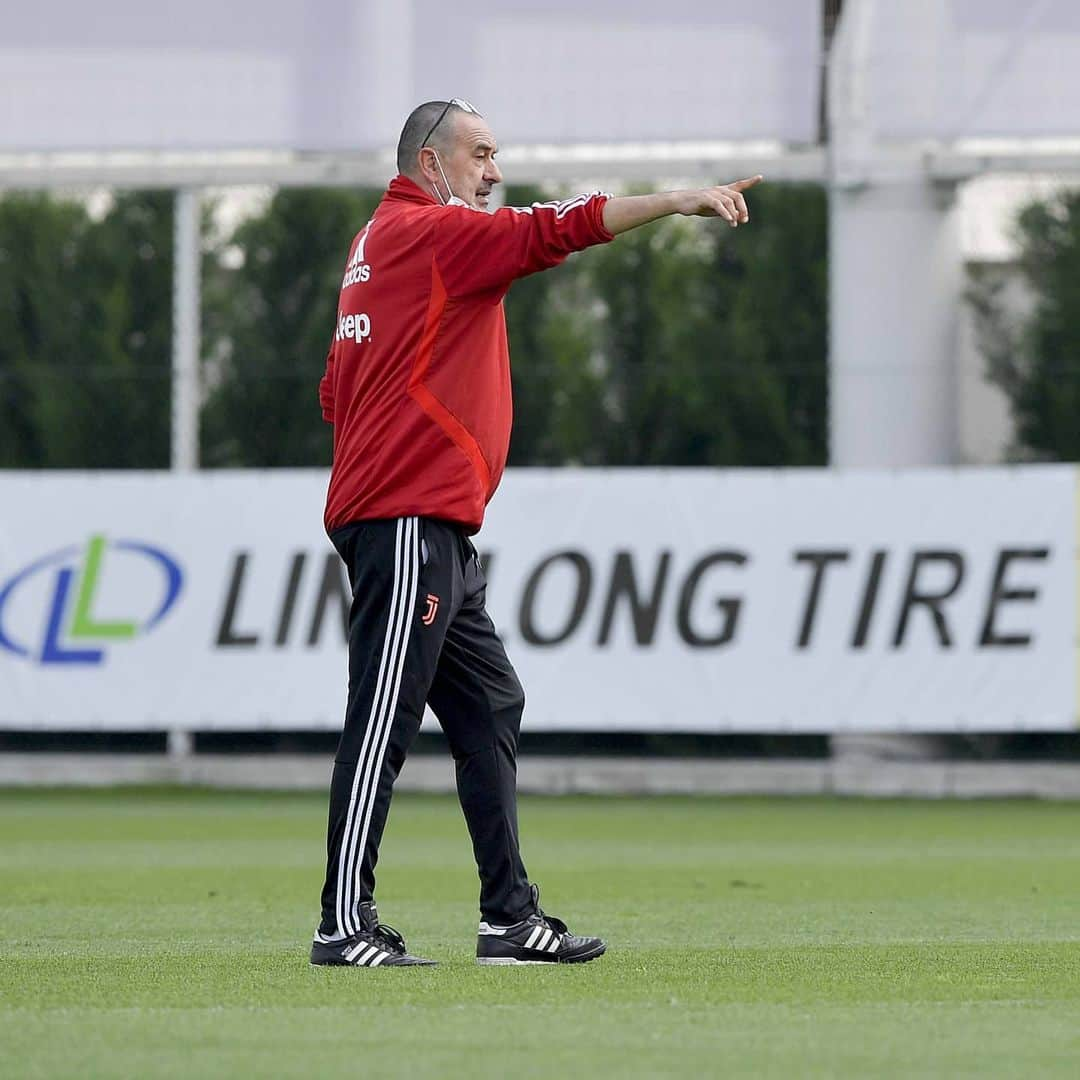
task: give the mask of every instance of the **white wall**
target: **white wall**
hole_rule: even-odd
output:
[[[816,138],[822,20],[818,0],[759,0],[751,6],[729,8],[697,0],[670,0],[660,8],[650,0],[605,0],[585,5],[558,0],[540,6],[513,0],[493,0],[479,11],[434,0],[185,0],[180,8],[132,0],[103,0],[91,6],[70,0],[6,6],[0,40],[0,150],[255,149],[349,151],[394,147],[406,114],[422,100],[463,96],[483,111],[504,143],[749,138],[809,142]]]

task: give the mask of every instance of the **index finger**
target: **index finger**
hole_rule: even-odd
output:
[[[731,183],[727,186],[737,191],[743,191],[756,185],[764,179],[763,174],[758,174],[754,176]]]

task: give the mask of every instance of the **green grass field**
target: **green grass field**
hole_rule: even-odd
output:
[[[1037,803],[887,803],[830,800],[526,799],[521,806],[526,858],[547,907],[578,929],[607,937],[609,954],[588,965],[557,968],[479,968],[474,964],[476,883],[464,826],[452,799],[398,796],[384,842],[379,894],[381,916],[404,933],[413,950],[441,960],[438,969],[311,969],[306,960],[322,872],[324,797],[145,790],[96,792],[0,792],[0,1076],[363,1077],[773,1076],[1080,1076],[1080,807]]]

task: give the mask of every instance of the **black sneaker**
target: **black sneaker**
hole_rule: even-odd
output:
[[[347,938],[332,938],[317,931],[314,937],[310,957],[311,964],[318,966],[435,966],[435,961],[410,955],[401,934],[390,926],[379,923],[376,907],[373,901],[359,904],[360,920],[364,928]]]
[[[476,963],[486,965],[509,965],[563,963],[583,963],[601,956],[606,951],[606,944],[601,938],[576,936],[569,932],[565,923],[558,919],[544,914],[539,905],[539,888],[532,885],[533,913],[520,922],[509,926],[498,926],[481,921],[479,928]]]

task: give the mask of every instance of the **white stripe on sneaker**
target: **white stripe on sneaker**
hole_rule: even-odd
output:
[[[380,951],[376,946],[368,944],[356,961],[357,966],[364,966],[368,964],[373,956]]]
[[[543,932],[543,927],[537,925],[533,930],[529,937],[524,944],[524,948],[533,948]]]
[[[562,942],[562,935],[555,932],[548,947],[548,951],[553,953],[557,952]]]
[[[355,959],[357,955],[367,947],[365,943],[361,943],[351,947],[343,953],[344,958],[351,963]]]
[[[376,957],[371,962],[369,966],[376,967],[383,963],[388,957],[388,953],[380,951]]]
[[[550,966],[552,962],[547,960],[525,960],[509,957],[478,957],[476,961],[477,965],[508,966],[524,966],[528,965],[539,966]]]
[[[539,939],[537,941],[534,946],[537,950],[545,951],[552,936],[552,930],[545,928]]]

